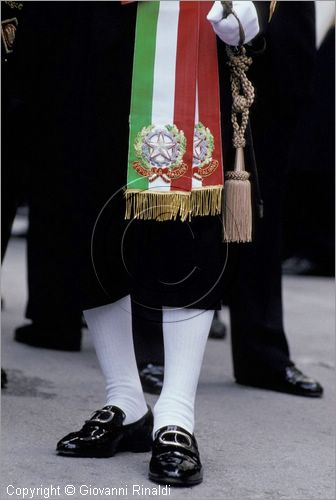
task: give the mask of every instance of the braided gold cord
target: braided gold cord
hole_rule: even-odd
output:
[[[245,47],[241,46],[237,49],[233,49],[229,46],[227,46],[228,64],[231,70],[230,78],[233,103],[232,104],[232,114],[231,118],[233,129],[233,146],[236,148],[245,147],[246,142],[245,137],[245,133],[249,117],[249,109],[253,102],[255,95],[253,85],[247,78],[246,73],[252,63],[252,58],[246,55],[246,51]],[[239,121],[237,115],[241,115]]]
[[[250,173],[246,171],[227,171],[225,177],[226,181],[227,180],[245,181],[249,179],[250,175]]]

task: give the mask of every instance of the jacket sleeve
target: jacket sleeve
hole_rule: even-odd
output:
[[[255,1],[254,4],[257,11],[259,24],[260,28],[260,34],[257,36],[263,35],[267,27],[268,21],[269,21],[270,9],[270,2],[268,1]]]
[[[265,34],[268,25],[270,12],[270,1],[255,1],[254,4],[256,8],[257,12],[260,30],[258,35],[248,44],[247,43],[246,47],[251,54],[252,55],[258,53],[263,53],[265,49],[266,45],[265,38]]]

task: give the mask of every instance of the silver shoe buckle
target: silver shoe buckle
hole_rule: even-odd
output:
[[[107,423],[109,423],[114,417],[115,413],[109,410],[98,410],[93,416],[90,420],[90,422]],[[110,415],[105,419],[102,418],[98,416],[102,413],[106,413]],[[97,416],[95,416],[96,414]]]
[[[190,448],[192,447],[192,443],[191,439],[188,435],[181,431],[175,430],[174,431],[170,430],[166,430],[159,436],[159,440],[160,444],[177,446],[185,448]],[[177,437],[178,435],[182,436],[186,440],[188,444],[183,444],[179,442]],[[167,440],[163,439],[163,437],[168,434],[174,434],[174,440]]]

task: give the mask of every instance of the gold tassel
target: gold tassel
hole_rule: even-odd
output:
[[[236,151],[234,170],[226,172],[224,186],[224,241],[229,242],[248,242],[252,241],[252,214],[251,191],[251,185],[249,180],[250,174],[245,170],[244,149],[240,146]]]

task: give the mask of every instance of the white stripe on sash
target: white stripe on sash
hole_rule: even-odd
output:
[[[154,66],[153,98],[152,109],[152,124],[163,126],[169,124],[173,124],[174,116],[175,92],[175,80],[177,45],[177,38],[180,3],[179,1],[160,1],[160,5],[157,26],[156,47]],[[170,184],[165,183],[160,177],[149,184],[150,189],[162,191],[170,191]]]
[[[175,84],[176,57],[177,45],[177,36],[180,1],[161,1],[158,18],[156,44],[156,49],[154,67],[153,99],[152,116],[152,124],[161,125],[173,124],[174,112]]]

